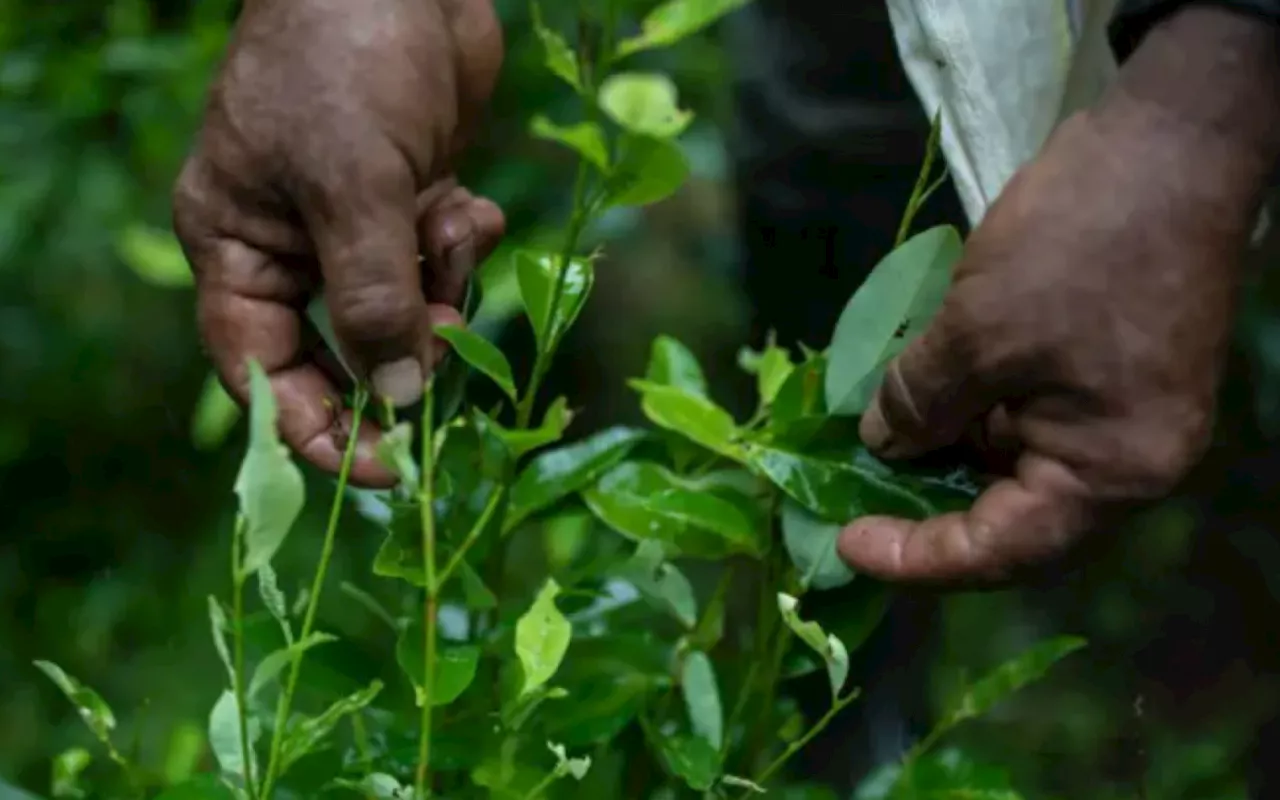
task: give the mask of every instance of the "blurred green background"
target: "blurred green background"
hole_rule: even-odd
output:
[[[127,740],[176,761],[201,755],[184,731],[200,731],[220,681],[205,618],[205,594],[224,591],[231,494],[242,434],[223,404],[210,401],[183,265],[168,236],[168,190],[183,156],[236,9],[230,0],[0,1],[0,582],[0,777],[35,791],[47,791],[50,757],[89,738],[69,705],[30,665],[34,658],[52,659],[99,690],[119,712]],[[929,692],[942,699],[961,676],[985,668],[1049,632],[1081,633],[1093,646],[959,739],[964,748],[1011,769],[1028,797],[1143,797],[1201,799],[1243,797],[1242,783],[1259,727],[1277,710],[1276,580],[1280,580],[1274,481],[1280,477],[1280,326],[1274,284],[1263,269],[1252,276],[1224,396],[1220,443],[1182,495],[1105,538],[1110,546],[1087,567],[1024,590],[948,599]],[[731,65],[713,34],[651,57],[649,64],[670,72],[700,120],[685,141],[696,179],[662,206],[610,218],[593,235],[608,247],[596,292],[556,379],[585,412],[578,435],[597,423],[639,419],[623,379],[642,373],[652,335],[672,333],[704,357],[721,399],[732,407],[742,384],[733,357],[751,334],[751,301],[742,288],[732,172],[724,134],[732,120]],[[564,217],[570,164],[564,154],[525,135],[528,117],[571,101],[542,69],[521,2],[497,2],[509,37],[506,68],[485,134],[462,173],[469,184],[506,209],[512,243],[540,239]],[[336,577],[364,584],[377,537],[353,515],[344,530]],[[323,504],[315,501],[279,564],[287,584],[309,574]],[[486,264],[484,324],[497,331],[514,299],[502,251]],[[351,604],[333,603],[325,613],[328,627],[355,637],[377,623]],[[313,499],[331,491],[325,476],[311,475]],[[526,344],[517,330],[506,337],[515,348]],[[1268,244],[1258,262],[1274,261]]]

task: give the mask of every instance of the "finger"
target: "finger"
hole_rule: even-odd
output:
[[[332,372],[332,358],[318,333],[307,323],[301,310],[303,295],[287,271],[266,255],[232,239],[188,249],[199,274],[198,315],[202,336],[219,376],[231,395],[244,406],[249,402],[248,362],[256,359],[269,377],[278,405],[278,425],[283,441],[304,460],[329,473],[338,473],[351,424],[351,413],[343,410],[339,385]],[[359,486],[382,488],[395,485],[395,477],[378,462],[373,451],[380,432],[368,421],[360,428],[350,481]]]
[[[955,443],[973,420],[985,414],[998,398],[995,387],[984,384],[974,372],[970,360],[960,350],[944,321],[938,320],[907,347],[902,354],[891,362],[883,380],[860,423],[860,434],[864,442],[878,455],[888,459],[911,458]]]
[[[424,290],[429,300],[459,307],[464,299],[468,279],[473,272],[496,249],[505,231],[505,218],[498,206],[488,199],[475,197],[464,188],[456,187],[443,199],[428,207],[422,208],[423,199],[419,199],[419,240],[426,262]]]
[[[420,400],[428,366],[433,362],[429,319],[419,273],[414,180],[411,170],[398,154],[377,155],[366,151],[359,162],[335,166],[327,185],[301,199],[300,208],[316,248],[325,284],[325,295],[335,335],[344,355],[359,377],[369,380],[375,393],[402,407]]]
[[[993,584],[1009,579],[1013,574],[1062,554],[1086,529],[1094,517],[1086,486],[1060,463],[1030,453],[1019,460],[1017,476],[992,483],[967,512],[946,514],[919,522],[885,517],[868,517],[855,521],[842,532],[838,546],[841,557],[854,569],[888,581],[922,584]]]

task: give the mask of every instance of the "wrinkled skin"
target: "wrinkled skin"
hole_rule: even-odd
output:
[[[458,306],[470,271],[497,245],[505,223],[494,203],[473,196],[453,179],[452,168],[496,81],[502,58],[502,35],[489,0],[248,0],[210,97],[203,126],[174,191],[174,226],[196,275],[200,332],[221,378],[237,401],[247,401],[247,362],[256,358],[267,371],[279,400],[281,435],[296,452],[323,470],[337,471],[350,414],[340,412],[344,373],[304,314],[307,303],[322,290],[344,360],[379,393],[404,406],[416,401],[443,345],[431,335],[432,324],[461,322]],[[394,479],[372,456],[377,431],[367,423],[360,431],[352,481],[365,486],[388,486]]]
[[[1261,22],[1217,9],[1191,7],[1152,32],[1102,103],[1063,122],[1038,157],[1017,173],[971,236],[949,293],[932,327],[893,364],[860,429],[867,444],[887,458],[910,458],[956,443],[975,445],[1002,474],[968,511],[919,522],[881,518],[858,519],[843,532],[839,550],[852,567],[886,579],[929,584],[1000,583],[1065,552],[1123,508],[1168,493],[1200,457],[1210,439],[1217,386],[1230,330],[1240,261],[1258,212],[1268,174],[1280,152],[1276,33]]]

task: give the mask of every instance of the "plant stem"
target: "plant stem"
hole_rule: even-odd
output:
[[[934,117],[926,146],[926,151],[924,161],[915,183],[905,211],[896,234],[894,248],[900,246],[908,237],[913,220],[925,201],[940,184],[945,177],[945,172],[931,186],[929,181],[938,149],[942,125],[941,108]]]
[[[435,559],[436,535],[433,512],[435,459],[434,448],[434,387],[429,381],[424,398],[422,421],[421,485],[418,501],[420,507],[425,587],[424,618],[424,655],[422,708],[419,749],[415,783],[415,798],[423,800],[429,787],[432,723],[432,708],[436,650],[436,623],[438,590]]]
[[[252,752],[248,734],[247,692],[245,685],[245,662],[243,629],[244,611],[244,587],[245,577],[241,571],[242,547],[246,518],[238,514],[233,532],[231,573],[233,584],[233,604],[232,617],[234,626],[233,635],[233,690],[236,699],[239,731],[244,769],[243,781],[250,798],[257,798],[257,789],[253,772]]]
[[[860,691],[856,689],[843,698],[837,698],[826,714],[816,722],[813,727],[798,739],[788,744],[787,748],[768,765],[753,782],[762,788],[774,774],[786,764],[789,759],[802,749],[814,738],[823,731],[838,713],[858,698]],[[747,798],[751,796],[752,792],[749,788],[740,797]]]
[[[337,530],[356,449],[360,427],[368,398],[366,390],[358,389],[355,394],[350,432],[341,463],[319,559],[309,595],[299,639],[304,642],[312,633],[327,572],[333,553]],[[261,798],[269,798],[280,769],[280,755],[286,726],[299,679],[304,652],[300,651],[292,659],[285,689],[278,704],[268,763],[260,794]]]
[[[479,538],[495,513],[499,503],[503,496],[503,490],[495,490],[490,498],[481,514],[463,542],[450,558],[438,578],[436,591],[439,592],[462,562],[466,554]]]
[[[554,771],[545,777],[525,794],[523,800],[533,800],[539,796],[561,777],[558,772]]]

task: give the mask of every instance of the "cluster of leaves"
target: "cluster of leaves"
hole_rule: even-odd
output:
[[[637,36],[617,40],[613,21],[581,26],[576,48],[534,14],[548,67],[583,100],[584,119],[569,124],[534,118],[532,133],[570,147],[582,157],[562,250],[514,254],[524,310],[538,346],[533,370],[521,387],[502,351],[462,326],[438,329],[461,365],[495,383],[507,401],[487,411],[466,403],[445,374],[429,385],[416,426],[385,408],[379,456],[400,480],[392,492],[356,494],[345,487],[356,438],[351,436],[311,588],[289,601],[271,565],[304,504],[304,480],[277,436],[275,400],[263,371],[252,367],[249,444],[235,488],[241,510],[234,530],[230,604],[208,600],[213,640],[228,680],[210,713],[207,736],[218,770],[163,787],[164,798],[266,798],[334,793],[376,798],[745,796],[784,788],[795,798],[829,796],[789,774],[789,760],[859,696],[849,683],[850,655],[877,624],[889,597],[871,581],[842,619],[820,622],[800,615],[803,595],[840,588],[856,579],[835,553],[840,526],[867,513],[922,518],[970,503],[975,484],[963,471],[905,474],[877,461],[857,443],[856,421],[884,366],[927,321],[940,301],[961,242],[952,228],[931,229],[905,240],[911,217],[927,196],[931,158],[903,223],[903,240],[850,301],[827,351],[743,350],[740,366],[756,377],[759,404],[750,419],[740,422],[714,401],[696,356],[670,336],[655,340],[647,371],[631,383],[652,429],[616,427],[561,445],[574,417],[568,398],[556,398],[534,419],[540,382],[593,287],[596,258],[578,254],[581,233],[606,208],[657,202],[678,189],[689,172],[677,140],[691,119],[665,75],[613,69],[632,54],[677,42],[741,4],[741,0],[669,0],[647,15]],[[398,686],[375,679],[304,713],[295,708],[304,662],[336,639],[315,627],[344,500],[352,496],[387,531],[371,572],[401,585],[407,602],[396,614],[356,587],[342,587],[393,627]],[[1081,642],[1065,638],[1042,644],[970,686],[921,746],[865,786],[858,797],[1017,797],[996,775],[932,748],[940,736],[1039,675]],[[51,664],[42,664],[123,769],[121,796],[146,796],[159,782],[112,745],[113,714],[99,696]],[[817,672],[830,679],[830,707],[817,719],[804,719],[786,697],[793,680]],[[277,637],[249,670],[245,595],[252,581]],[[92,759],[77,748],[55,766],[54,795],[83,796],[79,778]],[[352,401],[355,425],[379,406],[358,390]],[[711,591],[698,592],[689,573],[707,574]]]

